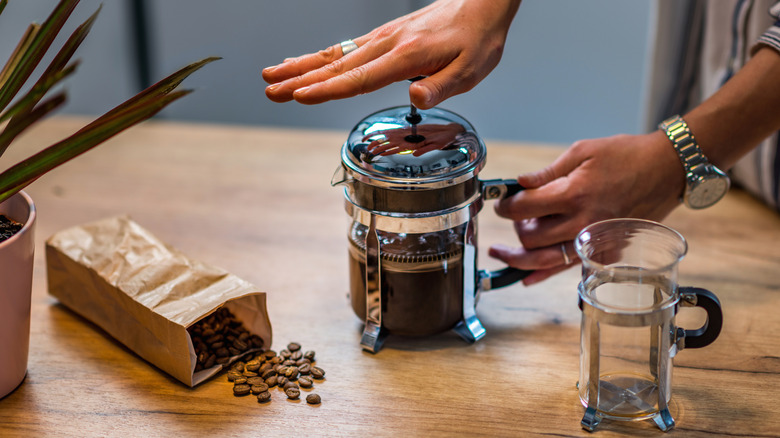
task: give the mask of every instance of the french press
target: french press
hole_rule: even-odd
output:
[[[491,272],[477,269],[477,216],[485,200],[496,199],[516,193],[523,188],[514,180],[478,180],[477,175],[485,165],[486,147],[469,122],[455,113],[442,109],[418,110],[413,106],[398,106],[373,113],[362,120],[353,128],[341,150],[341,165],[334,174],[332,185],[345,185],[345,209],[351,220],[348,233],[350,302],[355,314],[365,322],[360,345],[367,351],[378,352],[388,334],[407,336],[427,336],[452,329],[468,342],[474,342],[485,336],[485,330],[476,315],[475,308],[480,292],[509,285],[524,278],[530,272],[509,268]]]

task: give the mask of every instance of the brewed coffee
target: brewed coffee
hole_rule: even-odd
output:
[[[382,299],[382,326],[392,334],[408,336],[426,336],[452,329],[463,318],[463,236],[465,225],[451,229],[432,233],[418,234],[391,233],[379,231],[380,251],[380,276]],[[354,312],[363,320],[366,316],[366,287],[365,226],[355,222],[350,233],[349,267],[351,304]]]

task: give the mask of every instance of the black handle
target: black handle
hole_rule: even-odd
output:
[[[490,290],[505,287],[517,282],[525,278],[534,271],[524,270],[508,267],[494,271],[480,271],[481,278],[485,278],[489,279],[489,287],[485,290]]]
[[[507,179],[503,181],[507,188],[507,191],[504,197],[512,196],[526,188],[521,185],[515,180]]]
[[[700,329],[690,330],[685,329],[685,348],[701,348],[710,344],[716,340],[721,331],[723,318],[721,305],[716,295],[709,291],[701,288],[693,287],[680,287],[679,291],[681,295],[687,294],[696,296],[696,302],[695,306],[703,308],[707,314],[707,319]]]
[[[483,199],[490,200],[501,198],[502,199],[515,194],[525,189],[516,180],[508,179],[492,179],[490,180],[481,180]]]
[[[509,267],[494,271],[480,271],[481,279],[489,278],[489,284],[486,290],[490,290],[508,286],[525,278],[534,271]],[[483,181],[483,184],[487,182],[490,186],[488,190],[500,190],[500,185],[505,186],[505,192],[501,198],[505,198],[515,194],[525,189],[516,180],[510,179],[500,179],[496,180]],[[494,199],[498,197],[500,192],[494,194],[489,192],[485,194],[488,199]]]

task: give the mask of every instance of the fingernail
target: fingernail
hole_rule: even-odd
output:
[[[302,94],[306,94],[311,87],[310,86],[306,86],[295,90],[293,93],[294,96],[299,96]]]
[[[273,84],[267,87],[266,88],[266,92],[273,92],[277,89],[278,89],[281,84],[282,83],[275,83],[277,84]]]
[[[271,66],[267,67],[262,70],[262,73],[270,73],[274,71],[278,66],[278,65],[276,66]]]

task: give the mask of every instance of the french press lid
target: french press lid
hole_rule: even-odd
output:
[[[459,183],[476,175],[484,165],[486,148],[470,123],[460,116],[450,111],[438,108],[419,110],[412,106],[399,106],[376,112],[361,120],[351,132],[342,150],[342,160],[352,177],[362,182],[381,187],[392,187],[400,189],[433,189]]]
[[[334,184],[345,183],[348,200],[361,208],[382,214],[431,214],[473,202],[478,196],[480,185],[477,174],[485,166],[486,148],[471,124],[462,117],[445,109],[418,110],[413,106],[397,106],[373,113],[356,124],[342,148],[342,176],[334,176]]]

